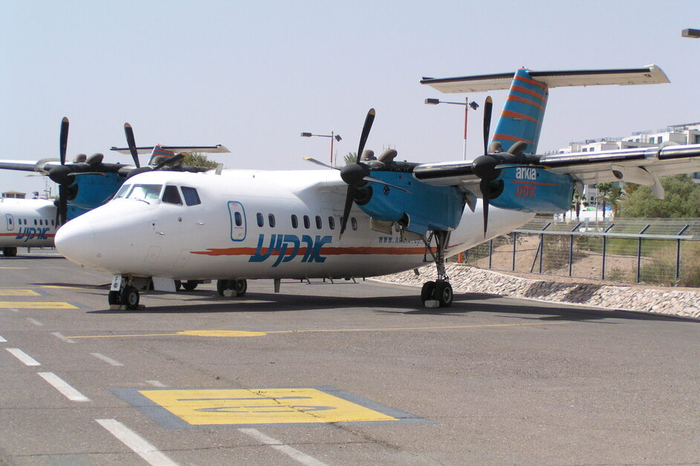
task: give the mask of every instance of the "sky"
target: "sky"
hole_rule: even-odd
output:
[[[681,38],[683,28],[700,28],[698,0],[571,0],[567,1],[377,0],[337,1],[295,0],[226,1],[200,0],[46,1],[0,0],[0,159],[36,160],[58,156],[59,123],[64,115],[70,119],[68,160],[78,153],[105,153],[105,161],[130,163],[130,156],[108,151],[111,146],[125,146],[124,121],[133,125],[137,145],[225,145],[232,153],[210,156],[230,169],[323,169],[302,160],[306,155],[328,162],[331,143],[328,138],[302,138],[299,133],[340,134],[343,140],[334,145],[339,159],[356,150],[365,115],[372,106],[378,112],[366,147],[378,153],[389,146],[399,151],[398,159],[419,162],[461,160],[463,149],[463,106],[423,104],[426,98],[460,101],[468,98],[482,104],[487,94],[442,94],[419,82],[424,75],[435,78],[513,72],[522,66],[535,70],[638,68],[653,63],[664,69],[672,84],[648,86],[561,88],[551,89],[538,152],[556,150],[578,140],[626,136],[635,131],[660,129],[670,125],[700,121],[700,39]],[[46,178],[22,172],[0,171],[0,191],[15,190],[29,192],[45,190]],[[468,157],[476,157],[482,152],[483,107],[469,113]],[[494,91],[494,121],[503,104],[505,91]]]

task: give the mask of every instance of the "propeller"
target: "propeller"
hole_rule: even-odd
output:
[[[124,128],[128,146],[130,152],[134,161],[134,163],[137,169],[140,168],[140,164],[136,147],[134,135],[133,130],[130,124],[127,121],[124,125]]]
[[[488,96],[485,103],[484,108],[483,137],[484,147],[484,155],[477,157],[472,164],[472,170],[480,179],[480,189],[482,193],[483,205],[483,221],[484,239],[487,234],[490,199],[490,183],[498,177],[500,170],[496,168],[499,162],[497,158],[488,154],[488,149],[493,103],[492,98]]]
[[[54,168],[48,173],[52,180],[58,183],[59,193],[59,199],[57,213],[57,224],[64,225],[67,220],[67,203],[68,191],[67,184],[71,183],[67,177],[68,173],[66,170],[65,165],[69,127],[69,121],[67,117],[63,117],[60,130],[59,153],[59,158],[61,166]]]
[[[351,208],[358,188],[362,186],[366,183],[365,178],[370,174],[369,167],[365,164],[359,163],[376,114],[374,108],[371,108],[367,114],[362,131],[360,139],[355,163],[348,164],[341,169],[341,177],[348,185],[339,237],[341,238],[346,229]]]

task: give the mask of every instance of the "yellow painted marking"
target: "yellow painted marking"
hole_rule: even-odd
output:
[[[40,296],[40,294],[32,290],[22,289],[17,289],[13,290],[9,289],[0,290],[0,296]]]
[[[235,331],[217,330],[192,330],[190,331],[185,331],[177,332],[178,335],[186,335],[208,337],[244,337],[265,336],[268,332]]]
[[[483,328],[506,327],[536,326],[549,325],[564,325],[568,322],[541,322],[539,323],[527,323],[471,325],[453,326],[415,327],[385,328],[327,329],[301,330],[256,331],[212,330],[191,330],[174,333],[140,334],[100,335],[70,336],[66,338],[75,339],[106,338],[154,337],[161,336],[189,336],[212,337],[241,337],[264,336],[271,334],[306,333],[329,333],[352,332],[378,332],[401,331],[457,330],[460,329]]]
[[[70,304],[66,302],[30,302],[8,301],[0,301],[0,308],[32,309],[78,309],[77,307]]]
[[[43,287],[41,288],[58,289],[84,289],[85,287],[64,286],[53,285],[45,285],[40,287]]]
[[[314,424],[321,423],[384,421],[395,421],[399,419],[315,389],[309,388],[295,388],[291,389],[213,389],[191,390],[143,390],[138,392],[191,425],[197,426],[204,425],[281,424],[296,423]]]

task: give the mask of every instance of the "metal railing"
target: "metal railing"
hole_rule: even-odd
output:
[[[552,218],[537,217],[522,228],[466,251],[463,255],[464,262],[478,267],[496,270],[544,274],[603,280],[624,283],[643,283],[668,286],[683,286],[700,287],[700,219],[623,219],[598,222],[570,222],[556,221]]]

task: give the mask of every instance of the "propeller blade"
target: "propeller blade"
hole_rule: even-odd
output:
[[[304,157],[303,159],[307,161],[323,167],[337,170],[341,170],[337,167],[334,167],[330,165],[311,157]]]
[[[59,183],[59,202],[57,212],[57,219],[60,225],[64,225],[67,220],[67,187]]]
[[[483,137],[484,149],[484,154],[488,154],[488,148],[492,115],[493,102],[491,97],[489,95],[486,99],[484,107]]]
[[[178,153],[178,154],[161,162],[152,169],[154,170],[158,170],[166,166],[174,165],[176,163],[184,159],[187,154],[185,153]]]
[[[488,218],[490,199],[489,201],[490,192],[489,180],[482,179],[480,182],[480,189],[482,193],[483,205],[483,223],[484,239],[487,235],[488,223]]]
[[[61,124],[60,133],[60,144],[59,148],[60,162],[61,165],[65,165],[66,156],[69,125],[69,121],[67,117],[63,117]]]
[[[359,143],[355,164],[360,166],[360,160],[374,120],[376,113],[374,108],[371,108],[368,112],[364,123]],[[339,238],[341,238],[345,231],[357,188],[353,185],[349,183],[344,207]]]
[[[134,161],[136,168],[140,168],[140,162],[139,162],[133,130],[130,124],[128,122],[124,124],[124,128],[128,146],[130,152]]]
[[[371,108],[368,113],[365,120],[361,135],[357,154],[357,158],[356,163],[359,163],[367,140],[376,114],[375,109]]]

